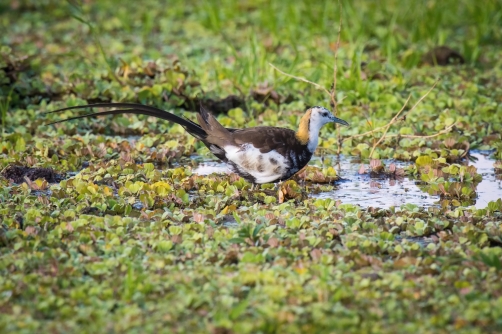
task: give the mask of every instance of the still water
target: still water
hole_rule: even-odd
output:
[[[439,205],[439,196],[430,195],[418,187],[417,181],[406,177],[392,179],[364,174],[359,174],[361,163],[350,157],[339,156],[341,158],[333,157],[327,159],[337,170],[342,179],[335,183],[337,189],[312,195],[315,198],[331,198],[339,200],[343,203],[357,204],[363,207],[373,207],[388,208],[392,206],[398,207],[403,204],[410,203],[424,207]],[[483,178],[476,188],[477,197],[474,205],[478,208],[485,208],[489,202],[502,198],[502,183],[500,175],[495,174],[493,165],[495,161],[490,159],[488,153],[480,152],[471,153],[472,160],[464,163],[468,165],[474,165]],[[193,172],[200,175],[208,175],[214,173],[230,173],[226,164],[214,161],[207,161],[199,163]],[[310,164],[321,165],[321,160],[315,157]],[[399,167],[405,167],[407,163],[393,162]],[[393,161],[387,160],[383,162],[388,166]],[[367,169],[369,164],[365,164]]]

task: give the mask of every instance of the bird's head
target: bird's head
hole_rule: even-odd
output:
[[[320,130],[325,124],[332,123],[337,123],[348,126],[349,124],[345,121],[341,119],[334,116],[330,111],[323,107],[315,106],[316,107],[309,108],[305,114],[301,119],[298,131],[296,133],[296,137],[300,142],[301,144],[306,145],[311,152],[314,152],[317,146],[318,142],[318,138]]]
[[[348,126],[349,124],[345,121],[333,115],[330,111],[323,107],[319,106],[314,107],[310,108],[310,123],[313,128],[320,129],[324,125],[330,123],[336,123]]]

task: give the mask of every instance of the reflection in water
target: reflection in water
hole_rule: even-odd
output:
[[[402,177],[395,179],[390,179],[384,176],[378,177],[374,177],[367,174],[358,174],[362,162],[355,162],[342,156],[340,161],[336,160],[334,161],[340,164],[341,170],[340,176],[344,179],[337,182],[337,189],[315,195],[316,198],[331,198],[339,200],[343,203],[352,204],[357,204],[363,207],[373,207],[388,208],[392,206],[398,207],[406,203],[410,203],[426,207],[436,205],[439,200],[439,196],[432,196],[421,191],[415,183],[416,182],[406,177]],[[405,167],[406,163],[394,162],[399,167]],[[385,165],[389,166],[392,161],[384,161]]]
[[[340,175],[343,179],[336,182],[336,190],[312,195],[316,198],[331,198],[339,200],[343,203],[357,204],[364,207],[373,207],[388,208],[392,206],[399,206],[409,203],[424,207],[439,205],[440,196],[433,196],[421,190],[415,183],[417,181],[404,177],[393,179],[382,177],[374,177],[367,174],[359,174],[361,162],[342,156],[339,161],[336,157],[328,157],[323,159],[325,168],[328,163],[341,169]],[[471,154],[475,161],[467,161],[466,165],[473,165],[477,168],[477,172],[482,175],[483,179],[478,185],[476,191],[478,196],[475,201],[475,207],[484,209],[490,201],[494,201],[502,197],[502,181],[498,179],[493,166],[494,160],[489,159],[487,154],[476,152]],[[227,165],[220,162],[201,162],[193,172],[200,175],[208,175],[212,173],[229,173]],[[315,157],[310,164],[322,166],[321,158]],[[407,163],[395,162],[398,167],[405,167]],[[390,165],[391,161],[384,161],[386,166]]]
[[[192,171],[196,174],[201,175],[209,175],[214,173],[219,174],[226,174],[230,173],[230,171],[227,164],[222,162],[216,161],[208,161],[198,164],[197,167]]]
[[[482,175],[482,181],[478,185],[476,191],[478,196],[477,197],[475,206],[478,208],[485,208],[490,201],[495,201],[500,198],[502,198],[502,181],[495,172],[494,167],[494,160],[488,158],[488,156],[480,153],[470,154],[478,159],[474,162],[469,161],[467,165],[474,165],[477,169],[477,173]]]

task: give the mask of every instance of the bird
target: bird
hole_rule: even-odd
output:
[[[271,126],[259,126],[240,129],[226,128],[218,122],[216,118],[201,105],[196,116],[198,123],[191,120],[151,106],[134,103],[113,103],[97,103],[85,105],[68,107],[48,112],[45,114],[85,108],[119,108],[110,110],[77,116],[49,123],[49,125],[83,118],[98,116],[126,114],[147,115],[179,124],[191,135],[202,142],[217,158],[228,164],[231,170],[255,186],[260,184],[281,182],[287,180],[308,164],[317,147],[321,128],[327,123],[336,123],[348,126],[347,122],[335,116],[327,109],[321,106],[316,106],[308,108],[300,121],[297,131],[291,129]]]

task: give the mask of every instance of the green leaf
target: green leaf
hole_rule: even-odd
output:
[[[168,229],[170,234],[173,235],[178,235],[182,233],[182,227],[175,225],[170,225]]]
[[[242,224],[241,220],[236,211],[233,211],[232,214],[237,223],[240,225]]]
[[[232,320],[236,320],[239,316],[245,312],[248,307],[250,302],[249,299],[246,298],[238,303],[238,304],[231,309],[230,313],[230,317]]]
[[[264,227],[265,226],[264,224],[260,224],[256,226],[253,230],[252,234],[253,240],[255,240],[259,233]]]
[[[15,151],[18,152],[24,152],[26,149],[26,143],[23,137],[21,135],[16,141],[15,147]]]
[[[143,167],[145,172],[150,172],[154,170],[154,168],[155,168],[153,163],[144,163]]]
[[[493,267],[497,269],[498,270],[502,270],[502,263],[498,255],[496,254],[490,253],[486,254],[483,252],[482,252],[478,255],[480,255],[482,262],[491,267]]]
[[[228,242],[237,244],[244,243],[245,243],[245,239],[241,237],[236,237],[238,238],[232,238],[228,240],[230,241]]]
[[[156,243],[156,249],[161,252],[166,252],[170,251],[173,247],[173,242],[170,240],[161,240]]]
[[[418,166],[426,166],[431,165],[433,161],[431,157],[429,156],[421,156],[417,158],[415,162]]]

